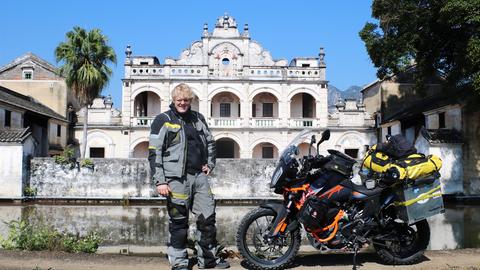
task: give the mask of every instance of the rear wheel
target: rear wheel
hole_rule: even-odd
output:
[[[236,239],[238,249],[247,262],[252,268],[261,270],[268,269],[283,269],[289,266],[293,261],[300,247],[301,237],[299,229],[290,232],[286,232],[285,235],[269,239],[268,235],[275,217],[275,213],[272,209],[258,208],[248,213],[243,219],[238,229]]]
[[[421,260],[430,240],[430,231],[428,223],[425,219],[409,226],[408,224],[400,222],[394,222],[386,229],[390,229],[389,233],[374,239],[374,245],[376,252],[384,263],[395,265],[407,265],[417,263]]]

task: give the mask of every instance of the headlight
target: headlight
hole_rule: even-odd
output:
[[[278,167],[278,168],[274,173],[272,177],[271,186],[272,187],[274,187],[282,175],[283,173],[283,169],[282,167]]]

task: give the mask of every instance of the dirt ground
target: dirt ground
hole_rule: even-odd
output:
[[[0,250],[0,270],[85,270],[89,269],[116,270],[137,270],[170,269],[167,259],[164,257],[144,256],[146,257],[136,256],[101,254],[73,254],[54,252],[43,252],[10,251]],[[480,270],[480,249],[465,249],[461,250],[435,251],[427,251],[423,261],[415,265],[407,266],[389,266],[381,264],[374,253],[363,253],[358,255],[359,266],[358,269],[371,269],[375,270],[386,269],[443,269],[458,270],[462,269],[475,270]],[[308,254],[304,253],[299,255],[294,264],[294,269],[316,269],[320,268],[331,269],[352,269],[352,254]],[[230,269],[244,269],[245,263],[240,259],[229,259],[232,266]],[[196,265],[193,269],[197,269]]]

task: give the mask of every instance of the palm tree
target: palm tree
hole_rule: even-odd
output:
[[[82,28],[77,26],[66,34],[66,40],[60,43],[55,50],[55,55],[57,62],[63,61],[64,65],[60,67],[60,72],[66,79],[66,85],[70,88],[80,104],[80,106],[85,108],[84,112],[83,135],[81,158],[85,157],[87,141],[88,106],[92,104],[94,98],[98,97],[102,90],[108,83],[109,79],[112,74],[112,70],[107,66],[107,62],[116,64],[116,55],[112,47],[107,45],[108,38],[102,34],[100,29],[93,29],[88,32]]]

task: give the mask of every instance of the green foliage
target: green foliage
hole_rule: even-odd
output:
[[[58,155],[54,156],[55,162],[58,164],[63,165],[67,165],[69,164],[74,166],[76,161],[74,156],[75,154],[75,149],[70,147],[66,147],[63,152],[62,155]]]
[[[372,6],[372,16],[379,21],[375,23],[367,23],[359,34],[365,44],[371,59],[377,70],[377,76],[381,78],[393,74],[404,71],[415,63],[415,71],[417,86],[421,86],[438,71],[445,76],[446,83],[450,88],[472,90],[480,95],[480,0],[431,0],[419,1],[407,0],[403,1],[391,0],[374,0]]]
[[[62,246],[64,247],[64,251],[75,253],[83,252],[86,253],[95,253],[102,239],[96,232],[90,232],[84,237],[80,237],[77,235],[69,234],[65,234],[62,241]]]
[[[90,159],[83,159],[82,161],[81,159],[80,165],[81,167],[92,168],[92,169],[94,168],[94,164],[92,160]]]
[[[107,45],[108,39],[99,29],[94,29],[87,31],[80,27],[76,26],[66,34],[66,40],[60,43],[55,50],[55,55],[57,62],[63,61],[64,65],[60,68],[60,72],[65,76],[67,85],[73,92],[79,102],[83,106],[90,104],[100,93],[103,88],[107,85],[109,78],[112,74],[112,71],[106,64],[110,62],[116,63],[116,55],[112,47]]]
[[[109,63],[116,63],[116,55],[112,47],[107,44],[108,38],[102,34],[101,30],[97,29],[92,29],[91,31],[87,31],[81,27],[75,26],[72,31],[66,32],[66,40],[58,45],[55,50],[55,55],[57,62],[64,62],[60,69],[61,75],[65,77],[66,83],[71,90],[81,106],[84,107],[83,140],[83,145],[82,158],[86,153],[87,138],[88,107],[107,84],[112,74],[112,70],[106,65]]]
[[[33,187],[27,186],[29,187],[25,187],[24,194],[24,195],[29,197],[33,197],[37,195],[37,188],[35,187],[31,188]]]
[[[65,233],[61,233],[53,228],[52,226],[48,226],[41,222],[38,224],[29,223],[24,220],[19,221],[13,221],[6,223],[9,229],[8,236],[6,239],[0,236],[0,244],[2,248],[9,250],[44,250],[57,251],[95,253],[102,239],[96,232],[91,232],[83,237],[76,235]]]
[[[62,155],[56,155],[55,157],[54,155],[55,162],[58,164],[65,165],[69,163],[67,158],[66,158]]]

